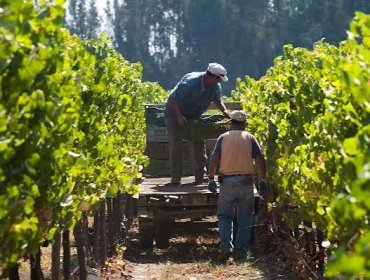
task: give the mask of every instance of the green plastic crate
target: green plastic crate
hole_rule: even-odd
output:
[[[169,143],[167,142],[147,142],[146,144],[146,148],[145,153],[149,158],[154,159],[169,159]],[[190,149],[189,145],[190,144],[185,141],[183,143],[183,158],[186,159],[190,159]]]
[[[149,125],[165,126],[165,110],[164,108],[160,108],[155,105],[147,105],[145,108],[145,114],[146,124]]]
[[[146,130],[146,141],[149,142],[168,142],[168,135],[167,128],[163,126],[153,125],[147,125]]]

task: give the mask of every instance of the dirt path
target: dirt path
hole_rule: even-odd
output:
[[[286,272],[285,266],[278,258],[275,253],[270,250],[257,240],[251,248],[251,254],[246,262],[242,263],[236,263],[232,259],[225,264],[217,264],[218,248],[218,233],[217,229],[210,229],[201,233],[191,232],[174,235],[170,241],[170,245],[168,249],[164,249],[142,250],[137,239],[137,231],[134,227],[130,232],[127,248],[123,253],[123,260],[120,255],[111,260],[107,270],[102,274],[102,279],[127,279],[164,280],[185,279],[189,280],[214,279],[291,279]]]

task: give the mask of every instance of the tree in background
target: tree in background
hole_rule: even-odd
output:
[[[68,0],[66,5],[67,9],[66,17],[64,21],[66,26],[71,32],[71,33],[79,35],[82,38],[88,38],[90,39],[97,38],[101,20],[100,20],[95,1],[73,0]]]
[[[209,62],[216,61],[224,64],[229,73],[230,82],[224,84],[224,93],[228,95],[235,86],[235,78],[247,75],[257,78],[263,75],[268,67],[272,65],[274,58],[282,53],[283,45],[290,43],[295,46],[311,48],[314,43],[324,38],[328,43],[337,44],[346,37],[345,31],[356,10],[370,13],[370,0],[326,0],[322,1],[306,0],[199,0],[108,0],[109,4],[106,11],[108,26],[104,28],[111,34],[116,49],[131,61],[139,61],[143,64],[144,79],[158,82],[169,90],[183,74],[190,71],[203,71]],[[93,10],[87,12],[88,7],[81,4],[83,0],[69,0],[67,7],[71,17],[67,25],[73,32],[87,37],[91,33],[87,26],[96,28],[97,24],[86,23]]]
[[[89,5],[88,6],[88,12],[86,18],[86,31],[85,33],[87,38],[91,39],[99,37],[98,36],[98,31],[100,24],[100,20],[95,1],[90,1]]]

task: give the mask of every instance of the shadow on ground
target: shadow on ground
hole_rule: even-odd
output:
[[[199,235],[195,235],[191,233],[174,235],[170,240],[170,246],[165,249],[159,249],[154,246],[153,249],[145,250],[141,248],[138,240],[134,238],[130,242],[124,257],[126,259],[133,262],[148,263],[168,262],[177,263],[202,262],[213,262],[217,259],[218,253],[218,247],[217,232],[211,229]]]
[[[237,271],[250,270],[256,271],[257,275],[254,279],[292,279],[288,276],[285,264],[280,261],[276,254],[272,251],[261,241],[257,238],[255,242],[250,247],[250,255],[245,263],[235,263],[232,259],[225,264],[221,264],[217,261],[218,255],[218,248],[219,244],[217,228],[211,228],[198,234],[194,230],[189,233],[174,234],[170,240],[170,246],[165,249],[159,249],[154,246],[153,249],[147,250],[142,249],[137,238],[138,232],[134,230],[131,234],[131,238],[128,242],[127,250],[124,254],[124,259],[132,263],[143,264],[164,264],[168,263],[173,264],[198,264],[203,263],[211,267],[218,271],[223,270]],[[248,278],[234,278],[237,279],[250,279]],[[189,228],[192,229],[191,225]]]

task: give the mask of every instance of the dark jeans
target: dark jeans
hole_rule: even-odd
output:
[[[175,118],[166,117],[165,121],[168,132],[169,148],[169,153],[171,169],[171,175],[173,181],[180,181],[183,174],[183,140],[180,136],[181,126],[177,122]],[[192,159],[192,163],[193,173],[195,177],[195,180],[202,180],[204,175],[204,169],[206,160],[205,151],[205,145],[204,140],[198,140],[194,141],[189,141]]]

